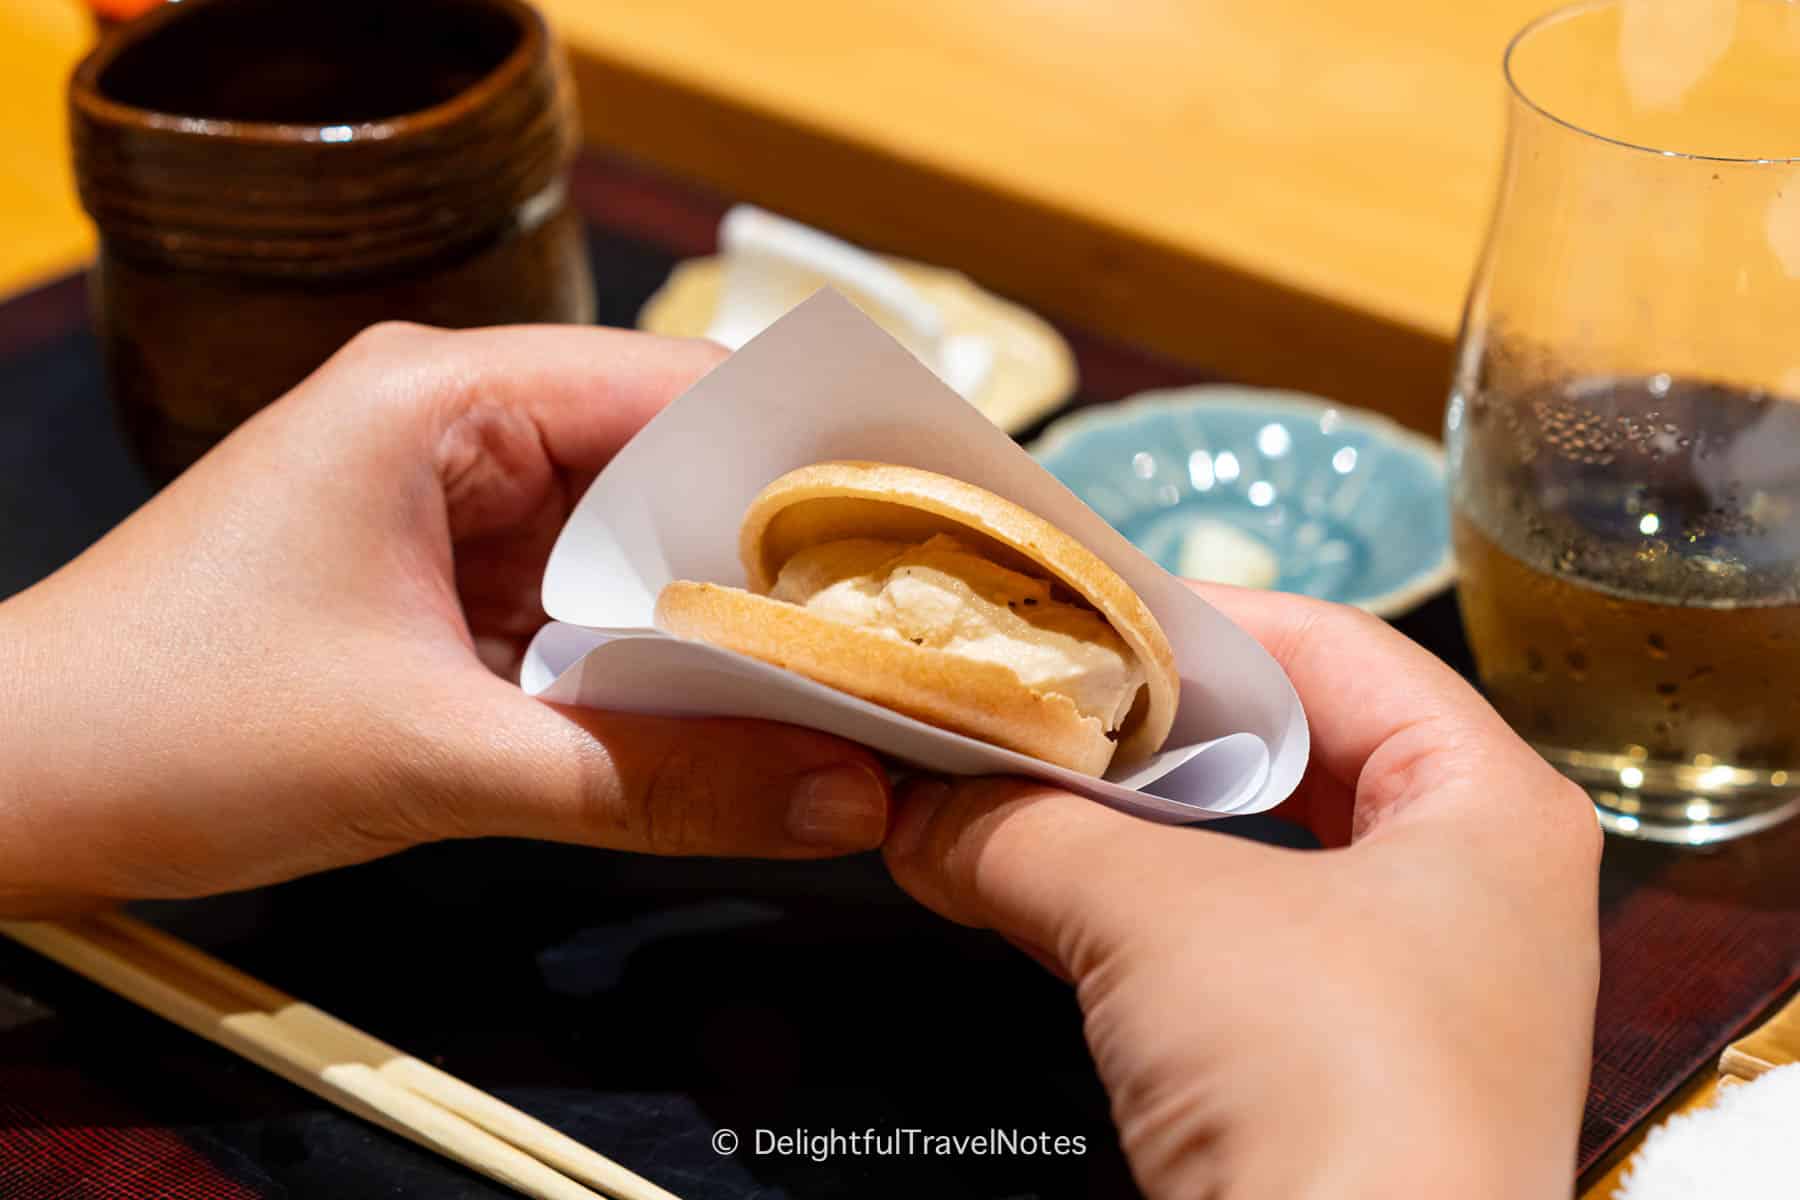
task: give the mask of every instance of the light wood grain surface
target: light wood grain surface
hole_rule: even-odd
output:
[[[684,0],[647,6],[544,0],[575,47],[589,135],[890,251],[952,261],[990,284],[1053,312],[1244,378],[1307,387],[1393,411],[1419,427],[1436,428],[1460,304],[1490,206],[1505,111],[1499,61],[1507,38],[1547,0],[1448,5],[1405,0],[1133,0],[868,0],[849,6],[829,0]]]
[[[70,70],[93,39],[93,22],[73,0],[0,0],[0,234],[0,297],[68,271],[91,255],[92,233],[76,201],[67,152],[62,89]]]
[[[1436,335],[1451,334],[1490,196],[1502,118],[1501,52],[1509,35],[1548,4],[1540,0],[1449,6],[1404,0],[1320,4],[1315,0],[1052,0],[863,0],[789,0],[751,5],[719,0],[637,5],[545,0],[560,26],[592,61],[613,61],[773,118],[821,130],[1045,206],[1355,306]],[[602,133],[625,138],[645,113],[603,114]]]

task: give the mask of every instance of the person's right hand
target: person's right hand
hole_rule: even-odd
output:
[[[1375,618],[1301,598],[1212,587],[1202,593],[1271,649],[1299,689],[1311,720],[1314,759],[1299,792],[1285,807],[1335,850],[1296,852],[1198,830],[1156,826],[1040,785],[1001,779],[917,783],[908,791],[884,853],[898,883],[944,916],[1003,934],[1077,984],[1089,1042],[1135,1175],[1149,1197],[1544,1197],[1568,1195],[1589,1058],[1598,968],[1596,893],[1601,835],[1586,797],[1539,758],[1452,671]]]
[[[512,682],[527,641],[545,620],[539,586],[553,541],[591,478],[664,405],[722,358],[718,346],[614,330],[550,327],[461,331],[380,325],[359,336],[286,397],[250,420],[153,500],[52,577],[0,604],[0,916],[41,915],[132,898],[192,896],[265,884],[450,837],[527,836],[651,853],[807,858],[874,848],[887,826],[887,780],[870,751],[815,731],[753,720],[681,719],[555,707],[528,697]]]

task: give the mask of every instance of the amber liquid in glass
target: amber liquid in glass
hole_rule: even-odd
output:
[[[1598,794],[1628,833],[1662,822],[1677,840],[1708,840],[1695,828],[1769,817],[1769,795],[1800,790],[1800,482],[1800,461],[1785,461],[1780,448],[1800,444],[1800,403],[1661,378],[1588,384],[1531,401],[1468,405],[1469,437],[1506,450],[1459,494],[1454,526],[1464,620],[1488,696],[1514,726],[1563,772]]]

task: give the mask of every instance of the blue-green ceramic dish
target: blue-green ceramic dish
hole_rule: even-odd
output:
[[[1211,536],[1223,526],[1260,544],[1274,559],[1257,553],[1278,589],[1351,604],[1383,616],[1397,616],[1449,585],[1454,576],[1443,452],[1438,444],[1378,415],[1298,393],[1219,385],[1142,393],[1120,404],[1088,408],[1054,423],[1030,448],[1042,464],[1129,539],[1167,569],[1180,573],[1186,545],[1192,558],[1196,524],[1205,523]]]

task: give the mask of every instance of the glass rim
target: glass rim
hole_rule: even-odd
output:
[[[1502,59],[1503,75],[1512,96],[1531,110],[1553,123],[1582,136],[1627,150],[1668,159],[1746,166],[1800,165],[1800,155],[1756,158],[1669,150],[1597,132],[1551,111],[1529,95],[1514,74],[1513,61],[1515,53],[1528,38],[1551,25],[1592,11],[1623,8],[1625,0],[1578,0],[1553,9],[1529,21],[1507,42]],[[1762,0],[1771,3],[1790,3],[1792,0]]]

